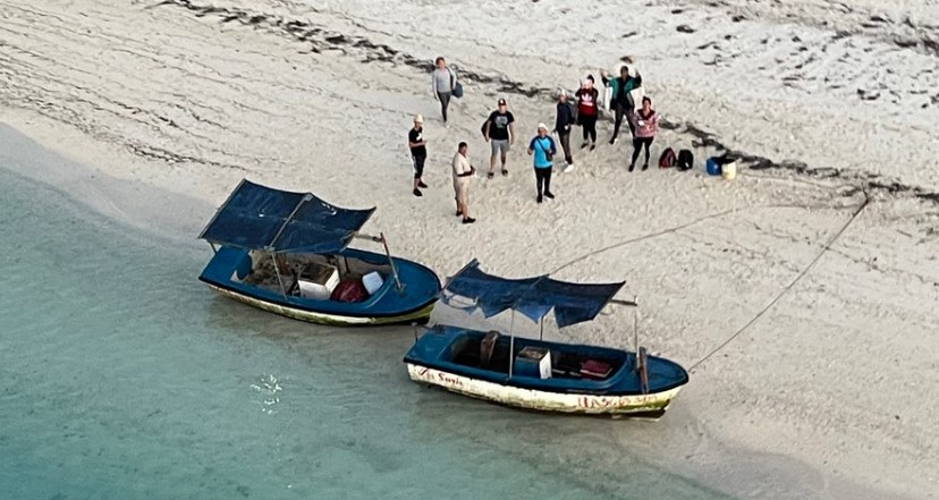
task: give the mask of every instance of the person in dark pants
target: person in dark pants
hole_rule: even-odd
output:
[[[630,165],[628,169],[631,173],[634,170],[635,164],[639,156],[641,148],[645,147],[645,161],[641,170],[647,170],[649,166],[650,156],[650,148],[656,134],[659,120],[659,115],[652,107],[652,102],[650,97],[644,97],[642,101],[642,107],[639,111],[632,114],[630,118],[633,122],[636,130],[633,141],[634,148]]]
[[[531,140],[528,150],[528,154],[534,156],[534,168],[536,179],[537,197],[536,199],[537,203],[542,203],[544,196],[550,199],[556,198],[550,191],[550,185],[553,162],[553,157],[556,153],[556,146],[553,140],[548,134],[548,130],[546,124],[540,123],[538,126],[538,135]]]
[[[601,76],[604,84],[612,87],[611,107],[613,108],[615,115],[614,128],[612,136],[610,140],[610,144],[615,144],[624,116],[633,135],[636,133],[632,122],[629,118],[633,113],[635,109],[635,105],[631,91],[641,86],[642,82],[641,76],[637,72],[635,77],[629,76],[629,69],[626,65],[622,66],[620,76],[615,78],[609,78],[610,76],[605,70]]]
[[[559,93],[557,108],[557,115],[555,129],[558,135],[559,140],[565,155],[566,166],[563,172],[570,172],[573,168],[573,163],[572,150],[570,144],[570,140],[571,130],[574,123],[574,110],[572,106],[568,101],[568,96],[566,91],[562,89]]]
[[[408,134],[408,144],[412,158],[414,170],[413,194],[419,197],[423,195],[420,189],[429,187],[422,181],[422,177],[425,161],[427,156],[426,145],[426,141],[423,136],[423,116],[419,114],[414,117],[414,125]]]
[[[456,74],[447,64],[443,57],[438,57],[435,62],[436,67],[432,73],[432,88],[434,93],[435,99],[439,101],[441,105],[441,112],[443,121],[446,126],[448,119],[448,108],[452,95],[453,90],[456,86]]]
[[[599,92],[594,86],[594,80],[592,75],[588,75],[587,79],[584,80],[581,87],[575,94],[578,105],[578,121],[583,129],[583,135],[584,141],[581,148],[586,148],[589,144],[591,150],[595,149],[597,136],[596,129],[596,124],[598,117],[598,106]]]
[[[503,176],[507,176],[509,172],[506,165],[508,152],[515,141],[515,123],[514,115],[507,108],[507,102],[503,97],[497,101],[498,109],[492,112],[483,126],[482,132],[484,137],[491,147],[490,168],[486,178],[493,179],[496,165],[501,159],[501,172]]]

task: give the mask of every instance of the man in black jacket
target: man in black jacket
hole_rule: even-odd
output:
[[[635,110],[636,104],[633,99],[631,92],[642,85],[642,78],[637,72],[635,77],[629,76],[629,68],[625,65],[621,67],[621,76],[614,78],[610,78],[610,74],[605,71],[601,73],[603,83],[612,87],[611,106],[615,113],[614,129],[613,134],[610,140],[610,144],[615,144],[624,117],[626,117],[628,126],[633,134],[635,133],[634,125],[630,118]]]
[[[567,165],[563,172],[568,172],[573,169],[573,165],[572,150],[570,146],[570,135],[572,127],[575,123],[574,108],[568,101],[568,96],[566,91],[562,89],[559,93],[557,108],[557,115],[555,129],[564,152]]]

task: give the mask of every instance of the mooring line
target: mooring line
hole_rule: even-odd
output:
[[[547,274],[552,275],[564,269],[587,259],[615,248],[624,246],[641,241],[677,232],[681,230],[708,220],[722,217],[739,212],[755,209],[780,208],[801,208],[805,209],[814,208],[825,208],[838,209],[847,208],[851,206],[810,205],[802,204],[791,203],[787,204],[774,204],[745,206],[740,208],[727,210],[703,216],[680,225],[615,243],[606,246],[575,258],[561,265]]]
[[[754,324],[782,298],[797,283],[807,274],[856,219],[860,214],[870,203],[870,196],[864,191],[865,198],[849,219],[838,232],[833,235],[822,249],[808,265],[785,287],[761,310],[750,320],[719,345],[713,349],[695,363],[689,368],[689,372],[693,372],[695,369],[729,344],[747,329]]]
[[[589,252],[563,264],[547,274],[551,275],[591,257],[619,247],[644,240],[653,238],[667,234],[674,233],[680,230],[710,219],[721,217],[735,212],[735,210],[725,210],[725,211],[700,217],[689,222],[660,231],[643,235],[627,240],[611,244],[605,247]],[[745,207],[745,209],[754,207]]]

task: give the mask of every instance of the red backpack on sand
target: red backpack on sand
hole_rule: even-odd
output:
[[[659,162],[659,168],[670,168],[674,166],[677,162],[676,154],[672,148],[667,147],[660,157]]]

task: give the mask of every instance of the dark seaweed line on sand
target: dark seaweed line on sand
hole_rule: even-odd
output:
[[[151,7],[169,5],[184,8],[199,17],[214,16],[219,18],[221,23],[237,22],[243,25],[284,34],[311,46],[311,50],[316,53],[333,50],[345,52],[349,49],[356,49],[364,53],[366,62],[379,61],[406,65],[429,73],[433,68],[433,62],[395,49],[385,44],[375,43],[365,37],[349,35],[326,29],[309,22],[239,9],[196,4],[189,0],[164,0]],[[894,196],[907,195],[939,205],[939,192],[890,180],[874,173],[830,167],[810,167],[805,162],[788,160],[777,162],[765,157],[729,148],[718,140],[716,136],[690,122],[678,123],[663,120],[662,128],[686,133],[696,138],[692,145],[712,147],[737,159],[738,163],[753,170],[780,170],[800,175],[826,179],[842,179],[852,184],[855,188],[843,192],[843,196],[852,196],[861,190],[870,193],[879,192]],[[461,68],[461,78],[466,81],[494,86],[501,92],[533,98],[538,97],[553,101],[556,90],[552,88],[532,86],[509,78],[504,75],[488,75]]]
[[[263,14],[242,9],[218,7],[210,5],[198,5],[189,0],[164,0],[151,7],[158,7],[167,5],[185,8],[193,13],[198,17],[215,16],[219,18],[221,23],[239,22],[243,25],[285,34],[298,41],[310,44],[312,52],[317,53],[330,50],[336,50],[344,52],[348,49],[360,49],[365,55],[365,62],[380,61],[410,66],[428,72],[432,71],[434,66],[432,61],[416,57],[383,44],[377,44],[364,37],[347,35],[337,31],[329,30],[306,21],[286,19],[280,16]],[[496,76],[482,74],[461,68],[461,79],[471,82],[494,85],[502,92],[532,97],[550,94],[551,89],[531,86],[510,79],[502,75]]]

